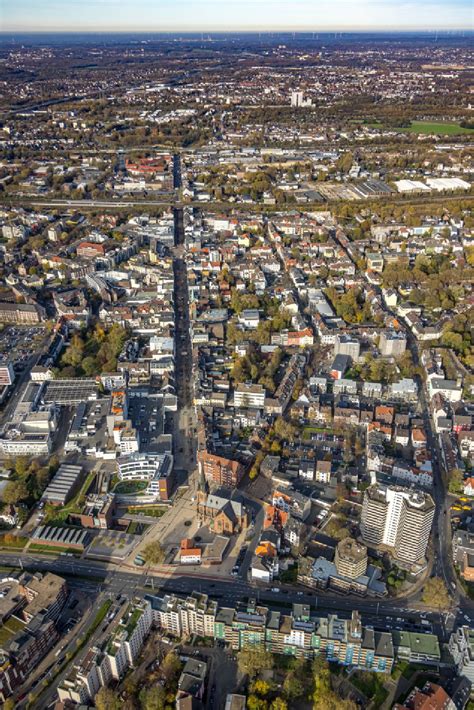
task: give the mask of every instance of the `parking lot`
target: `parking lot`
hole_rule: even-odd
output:
[[[0,361],[14,363],[15,372],[19,372],[23,370],[28,360],[34,353],[38,351],[45,337],[45,329],[40,326],[8,326],[0,332]]]

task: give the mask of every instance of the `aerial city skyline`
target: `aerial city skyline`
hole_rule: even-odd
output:
[[[3,0],[0,9],[0,706],[4,710],[275,710],[474,710],[474,152],[472,3],[465,0],[228,0]]]

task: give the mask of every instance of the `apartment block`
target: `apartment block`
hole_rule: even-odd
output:
[[[365,490],[361,518],[361,526],[362,538],[367,545],[378,546],[385,546],[392,549],[396,558],[410,564],[414,564],[423,560],[428,542],[435,511],[434,501],[429,494],[397,486],[384,487],[375,485]]]
[[[234,608],[218,607],[217,602],[208,600],[206,595],[194,593],[185,600],[169,595],[162,597],[146,597],[152,607],[154,624],[164,632],[179,637],[196,634],[213,638],[221,641],[235,650],[257,643],[274,653],[312,658],[321,653],[330,661],[381,672],[389,672],[395,662],[391,632],[376,632],[372,629],[363,629],[358,613],[354,612],[351,620],[339,619],[336,615],[312,616],[308,605],[294,603],[292,612],[287,614],[260,606],[253,600]]]
[[[230,488],[234,488],[238,486],[244,474],[244,468],[238,461],[227,459],[223,457],[211,454],[206,451],[201,451],[198,455],[198,463],[200,474],[205,476],[207,481]]]

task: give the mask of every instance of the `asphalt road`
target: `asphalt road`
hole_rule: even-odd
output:
[[[146,593],[175,593],[183,596],[196,591],[216,597],[222,606],[232,606],[246,597],[255,597],[261,602],[277,608],[296,602],[309,604],[321,611],[350,615],[353,610],[361,611],[364,621],[366,616],[379,621],[378,625],[387,629],[386,616],[393,618],[393,627],[406,625],[412,617],[429,611],[415,600],[399,599],[385,599],[375,600],[334,595],[316,594],[291,585],[280,585],[281,592],[273,592],[265,588],[253,586],[240,577],[229,579],[195,573],[187,574],[178,566],[172,576],[161,573],[148,573],[142,569],[132,570],[108,563],[63,557],[57,558],[26,554],[22,555],[1,553],[0,564],[37,570],[47,570],[65,575],[73,586],[93,592],[101,590],[113,594],[123,593],[129,596],[142,596]],[[433,629],[445,640],[447,631],[451,630],[456,619],[458,623],[472,623],[474,619],[474,602],[468,599],[461,599],[457,608],[447,617],[448,612],[432,613]],[[78,574],[88,578],[83,580]],[[468,615],[469,622],[463,616]]]

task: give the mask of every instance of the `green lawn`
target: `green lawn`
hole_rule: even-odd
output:
[[[151,507],[132,506],[127,508],[127,513],[136,515],[143,514],[144,516],[161,517],[169,509],[163,506]]]
[[[466,128],[461,127],[459,124],[451,122],[412,121],[410,127],[392,127],[377,121],[365,124],[367,127],[381,129],[428,135],[432,134],[437,135],[455,135],[470,134],[474,135],[474,129]]]
[[[470,134],[474,135],[474,129],[464,128],[455,123],[444,122],[412,121],[411,126],[406,128],[396,129],[405,132],[424,134],[447,135],[453,135]]]
[[[409,680],[415,672],[420,671],[424,671],[429,673],[429,669],[427,669],[426,665],[413,663],[409,663],[403,668],[402,675],[405,679]]]
[[[134,534],[141,535],[148,529],[149,525],[145,523],[143,523],[136,521],[132,521],[129,525],[127,529],[127,534]]]
[[[96,630],[107,614],[108,611],[112,605],[112,600],[106,600],[98,611],[94,620],[92,624],[87,633],[86,638],[89,638],[95,630]]]
[[[399,661],[393,668],[391,674],[392,678],[396,680],[398,680],[402,674],[404,674],[409,666],[410,665],[408,661]]]
[[[145,480],[137,480],[135,481],[122,481],[118,483],[115,487],[113,492],[117,494],[133,494],[145,490],[149,482]]]

